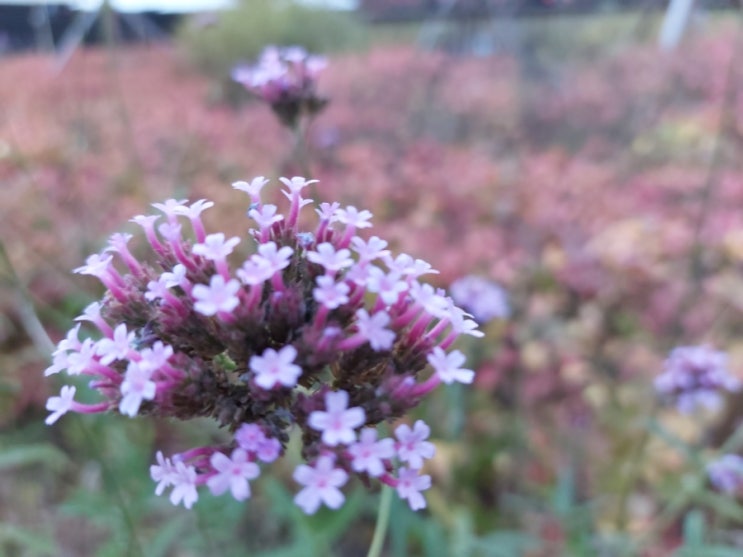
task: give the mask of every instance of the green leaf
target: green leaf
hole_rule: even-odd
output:
[[[743,550],[741,548],[737,548],[725,546],[718,546],[698,547],[690,548],[685,546],[678,549],[673,555],[673,557],[739,557],[743,554]]]
[[[54,542],[48,537],[42,534],[37,530],[29,531],[14,525],[8,524],[0,524],[0,551],[7,545],[12,545],[23,548],[27,552],[35,556],[54,556],[57,552]]]
[[[66,455],[52,444],[48,443],[38,443],[38,444],[23,446],[12,448],[3,448],[0,452],[0,471],[20,467],[42,464],[47,467],[58,468],[62,468],[68,463],[68,459]]]
[[[684,518],[683,533],[685,546],[700,547],[704,545],[706,534],[706,527],[704,515],[699,510],[695,509],[688,512]]]
[[[524,533],[512,531],[501,531],[494,532],[478,539],[475,546],[484,557],[518,557],[522,555],[526,552],[536,550],[539,544],[535,538]]]
[[[722,493],[718,493],[710,491],[702,491],[695,496],[694,500],[699,504],[714,510],[716,514],[729,520],[737,522],[743,522],[743,507],[734,499],[728,495]]]
[[[187,515],[182,514],[171,517],[163,525],[158,528],[157,533],[152,540],[147,541],[147,554],[151,557],[166,557],[170,549],[174,547],[176,542],[184,531],[188,517]]]

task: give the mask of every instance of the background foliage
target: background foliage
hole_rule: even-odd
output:
[[[668,350],[676,345],[709,343],[730,353],[732,371],[741,378],[743,223],[743,72],[740,24],[733,15],[700,21],[676,53],[659,53],[649,28],[632,17],[603,16],[566,21],[515,21],[512,35],[497,34],[489,55],[472,56],[471,27],[371,29],[368,49],[356,50],[358,24],[266,0],[208,24],[189,23],[177,48],[161,46],[78,52],[60,73],[53,73],[48,56],[24,55],[0,60],[0,235],[4,248],[0,307],[0,555],[65,555],[364,555],[371,537],[378,497],[355,485],[343,510],[306,517],[291,503],[293,447],[283,469],[259,485],[247,506],[205,494],[191,513],[155,496],[147,472],[156,447],[171,452],[221,436],[209,423],[153,423],[139,419],[66,417],[53,429],[43,426],[44,402],[56,386],[40,377],[47,362],[29,303],[56,342],[84,306],[101,293],[96,284],[68,273],[149,203],[173,196],[216,199],[223,208],[204,215],[215,228],[239,235],[247,227],[229,182],[258,175],[294,175],[290,136],[257,101],[233,106],[214,93],[234,61],[252,58],[266,42],[302,44],[317,52],[335,48],[319,86],[332,102],[308,131],[309,164],[321,197],[372,209],[378,234],[441,270],[434,280],[442,288],[467,272],[496,280],[509,291],[512,317],[486,325],[487,340],[462,347],[478,371],[476,389],[450,388],[419,410],[436,427],[437,455],[430,468],[434,479],[427,512],[414,514],[402,505],[393,506],[387,556],[730,556],[740,554],[743,508],[737,499],[717,493],[708,485],[703,466],[720,451],[742,447],[735,434],[743,406],[736,396],[721,414],[685,417],[657,404],[651,385]],[[415,40],[446,48],[423,49]]]

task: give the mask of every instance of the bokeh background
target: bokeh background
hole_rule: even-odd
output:
[[[300,45],[329,57],[317,87],[331,101],[307,129],[306,161],[320,197],[373,210],[376,232],[394,248],[425,259],[441,272],[429,281],[444,289],[461,276],[479,275],[506,289],[511,315],[482,324],[486,338],[460,345],[477,376],[474,386],[445,388],[417,410],[431,424],[438,451],[427,471],[434,479],[426,511],[415,513],[396,502],[384,555],[533,557],[644,556],[730,557],[743,554],[743,505],[707,484],[703,464],[725,446],[743,414],[743,399],[734,396],[720,413],[686,416],[658,404],[652,385],[670,348],[708,343],[729,353],[731,372],[743,380],[743,32],[738,6],[697,2],[676,38],[659,40],[671,7],[661,2],[487,2],[368,1],[350,12],[268,0],[247,0],[231,8],[179,17],[101,10],[85,34],[66,33],[86,14],[67,8],[34,12],[33,26],[0,6],[0,425],[0,556],[365,556],[373,531],[379,495],[352,484],[343,510],[306,517],[293,504],[292,460],[263,476],[248,504],[204,494],[191,512],[156,496],[148,471],[156,449],[171,453],[224,435],[210,422],[175,423],[113,416],[66,416],[52,428],[44,425],[46,399],[60,386],[42,373],[49,363],[47,335],[56,343],[85,306],[103,293],[97,282],[71,273],[115,231],[134,231],[128,219],[169,196],[218,202],[204,217],[212,230],[244,235],[249,225],[231,182],[260,175],[273,178],[300,173],[293,138],[267,107],[228,77],[234,64],[254,60],[266,44]]]

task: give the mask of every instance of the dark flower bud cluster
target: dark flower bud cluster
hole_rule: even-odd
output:
[[[265,48],[256,64],[248,66],[242,65],[232,69],[232,79],[241,84],[269,104],[282,123],[291,128],[295,128],[302,116],[313,116],[318,113],[326,106],[328,99],[318,95],[316,91],[317,76],[326,66],[325,58],[308,54],[303,48],[296,46],[280,48],[273,45]]]
[[[301,487],[294,501],[307,513],[313,513],[323,504],[336,509],[345,501],[341,489],[352,474],[392,486],[415,510],[426,506],[421,492],[430,486],[430,476],[420,473],[425,460],[433,456],[429,427],[422,421],[396,426],[393,437],[379,438],[375,425],[401,417],[441,383],[472,383],[474,372],[463,368],[464,354],[450,348],[459,334],[482,336],[473,320],[441,291],[419,281],[420,276],[435,272],[427,263],[404,254],[392,257],[385,241],[374,235],[365,239],[356,233],[370,227],[371,212],[328,202],[318,205],[318,221],[313,230],[300,230],[299,211],[310,202],[301,193],[312,182],[301,177],[281,178],[290,205],[287,215],[261,200],[261,190],[268,181],[260,177],[232,185],[250,196],[249,216],[255,224],[247,240],[206,232],[200,214],[214,204],[209,201],[168,200],[153,206],[163,214],[135,217],[155,255],[151,261],[139,261],[127,247],[132,235],[114,234],[103,253],[90,256],[77,272],[96,276],[106,286],[106,294],[77,319],[97,329],[100,338],[80,338],[81,322],[59,343],[46,374],[86,375],[101,401],[87,405],[75,400],[75,386],[65,386],[47,402],[49,425],[68,411],[87,413],[115,411],[128,416],[146,415],[183,419],[211,417],[232,434],[222,445],[197,447],[167,458],[160,452],[151,470],[158,494],[169,488],[171,502],[189,507],[198,499],[198,486],[205,485],[214,495],[228,492],[239,501],[250,497],[250,482],[261,474],[261,467],[280,458],[293,429],[301,433],[303,462],[293,473]],[[234,250],[242,242],[248,254],[236,266]]]

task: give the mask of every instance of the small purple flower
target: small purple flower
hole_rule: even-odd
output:
[[[673,401],[681,413],[690,413],[700,407],[705,407],[714,411],[722,405],[722,393],[726,391],[733,392],[739,390],[741,386],[740,381],[729,373],[727,366],[727,355],[723,352],[714,350],[707,346],[682,346],[673,349],[664,363],[664,372],[655,379],[655,390],[663,397]]]
[[[395,434],[398,440],[396,444],[397,453],[400,460],[408,463],[411,468],[420,469],[423,465],[423,459],[428,459],[432,458],[435,452],[435,446],[431,443],[424,440],[428,438],[431,429],[421,420],[417,420],[412,430],[407,424],[402,424],[395,429]]]
[[[348,393],[340,390],[335,392],[326,392],[325,397],[326,411],[314,411],[309,415],[308,424],[314,429],[322,432],[322,442],[330,446],[335,446],[339,444],[348,444],[354,442],[356,438],[355,428],[364,424],[365,418],[365,413],[363,409],[358,407],[348,408]]]
[[[51,397],[47,400],[46,409],[52,412],[45,420],[46,425],[50,425],[54,423],[63,415],[72,410],[74,403],[74,396],[76,392],[76,387],[74,386],[65,385],[61,389],[60,395]]]
[[[377,267],[370,267],[366,280],[366,285],[369,291],[377,293],[386,305],[394,305],[399,299],[400,295],[408,290],[408,283],[404,281],[399,273],[393,272],[386,273],[381,269]]]
[[[254,255],[252,259],[265,261],[273,274],[285,269],[289,265],[293,252],[293,248],[286,246],[278,248],[275,242],[267,242],[259,246],[258,251],[258,255]]]
[[[67,358],[67,373],[70,375],[78,375],[83,373],[96,363],[97,359],[97,344],[91,339],[87,338],[82,343],[79,350],[70,352]]]
[[[262,461],[267,463],[272,462],[281,455],[281,444],[275,439],[267,437],[261,427],[256,424],[243,424],[235,434],[235,440],[239,446],[248,451],[255,454]]]
[[[158,451],[156,455],[157,462],[158,463],[150,466],[150,474],[153,481],[157,482],[155,493],[158,496],[162,494],[165,489],[174,483],[175,475],[175,467],[169,458],[165,458],[162,452]]]
[[[377,351],[382,350],[388,350],[392,347],[395,337],[395,333],[386,328],[390,322],[390,316],[384,311],[379,311],[371,315],[364,309],[359,309],[356,314],[357,320],[358,334],[369,343],[372,348]]]
[[[152,370],[133,361],[130,361],[123,381],[121,385],[121,390],[122,398],[119,406],[119,410],[122,414],[134,417],[138,412],[143,400],[150,400],[154,399],[156,392],[156,384],[151,379]]]
[[[290,179],[285,177],[278,178],[282,183],[288,187],[290,194],[299,194],[301,190],[310,185],[314,183],[318,182],[318,180],[307,180],[303,177],[299,176],[295,176]]]
[[[274,275],[274,269],[266,259],[255,256],[249,260],[245,261],[241,268],[236,271],[236,275],[244,284],[254,286],[259,285],[268,280]]]
[[[185,508],[190,509],[194,503],[198,500],[197,481],[197,473],[195,467],[187,465],[181,461],[177,461],[175,465],[174,469],[169,479],[170,483],[173,487],[170,497],[170,500],[173,505],[177,505],[182,502]]]
[[[317,278],[317,286],[313,291],[313,296],[316,301],[329,309],[335,309],[348,302],[349,300],[347,295],[350,289],[344,282],[336,283],[333,277],[326,275],[322,275]]]
[[[383,460],[392,458],[395,454],[394,440],[388,438],[377,440],[377,431],[373,428],[365,428],[360,431],[359,441],[349,446],[349,453],[352,458],[352,467],[355,472],[364,472],[373,477],[381,476],[385,470]]]
[[[231,313],[238,306],[239,300],[236,294],[240,289],[240,283],[233,278],[226,282],[221,275],[213,275],[208,286],[202,284],[198,284],[193,287],[192,293],[195,300],[194,309],[198,312],[207,316],[211,316],[221,312]]]
[[[86,275],[90,275],[100,277],[104,275],[108,272],[112,265],[113,256],[109,254],[104,255],[98,254],[91,254],[86,260],[86,264],[73,270],[73,272]]]
[[[476,320],[481,323],[486,323],[494,319],[505,319],[511,314],[505,291],[496,283],[475,275],[468,275],[457,280],[451,284],[450,291],[452,297],[455,302],[471,313]]]
[[[370,262],[390,255],[389,250],[385,249],[388,245],[387,241],[383,240],[376,236],[372,236],[369,240],[365,241],[361,238],[357,237],[352,238],[351,245],[354,250],[359,256],[360,261],[365,262]]]
[[[711,462],[707,466],[707,473],[712,484],[719,490],[731,495],[738,493],[743,485],[743,457],[736,454],[727,454]]]
[[[173,198],[165,200],[164,202],[153,203],[152,206],[164,213],[170,222],[174,222],[177,215],[187,212],[190,208],[185,204],[189,201],[186,199],[171,199]]]
[[[307,253],[307,259],[312,262],[322,266],[329,272],[334,273],[350,266],[355,262],[350,257],[350,251],[346,249],[335,250],[334,246],[328,242],[324,242],[317,246],[316,251],[311,251]]]
[[[217,472],[207,480],[207,485],[213,495],[220,495],[228,490],[236,500],[243,501],[249,498],[251,493],[249,481],[258,477],[260,473],[259,467],[255,463],[248,460],[248,454],[244,449],[236,448],[230,457],[220,452],[213,453],[210,459],[211,467]]]
[[[328,100],[318,96],[315,91],[317,78],[326,63],[324,58],[309,55],[299,47],[284,47],[268,46],[263,51],[257,63],[251,66],[239,66],[232,69],[232,79],[241,84],[268,103],[284,125],[294,128],[301,117],[314,115],[324,108]]]
[[[172,357],[174,352],[172,347],[160,341],[156,341],[151,348],[146,348],[140,351],[141,359],[139,363],[140,367],[148,369],[154,372],[160,369],[167,364],[169,359]]]
[[[314,514],[322,503],[332,509],[338,509],[343,504],[345,497],[339,489],[347,482],[348,475],[343,469],[335,467],[333,456],[324,455],[318,458],[314,467],[302,464],[295,469],[293,476],[294,480],[304,487],[294,498],[295,503],[307,514]]]
[[[354,228],[367,228],[373,226],[369,221],[373,216],[371,212],[367,210],[359,211],[355,206],[349,206],[344,209],[338,209],[335,216],[338,222],[340,222]]]
[[[233,237],[226,241],[224,233],[216,233],[207,235],[203,243],[198,243],[193,246],[193,253],[204,257],[213,261],[221,261],[231,254],[234,248],[241,240],[237,237]]]
[[[253,219],[258,225],[261,230],[268,230],[274,224],[284,219],[283,215],[277,214],[278,206],[271,204],[260,205],[259,208],[250,209],[248,212],[249,217]]]
[[[270,181],[262,176],[259,176],[254,178],[251,182],[237,181],[232,184],[233,188],[249,194],[253,203],[260,203],[260,193],[262,188]]]
[[[296,349],[290,345],[282,347],[278,352],[270,348],[266,349],[261,356],[252,356],[250,359],[250,368],[255,374],[255,381],[258,386],[264,389],[271,389],[278,385],[285,387],[294,387],[302,372],[301,368],[293,363],[297,355]]]
[[[400,498],[407,499],[411,509],[415,511],[422,509],[426,507],[426,503],[425,499],[420,492],[429,489],[431,485],[431,477],[428,475],[420,475],[419,470],[414,467],[410,468],[403,467],[399,469],[396,489]]]
[[[96,344],[96,354],[100,356],[100,362],[106,366],[116,360],[126,359],[128,355],[135,337],[134,332],[127,332],[126,324],[122,323],[114,329],[114,335],[112,339],[106,338],[100,339]]]
[[[450,384],[454,382],[459,382],[468,384],[473,382],[474,376],[474,371],[460,367],[465,363],[466,357],[459,350],[455,350],[447,354],[442,348],[437,346],[433,349],[432,353],[428,355],[427,360],[432,366],[440,380],[446,384]]]

